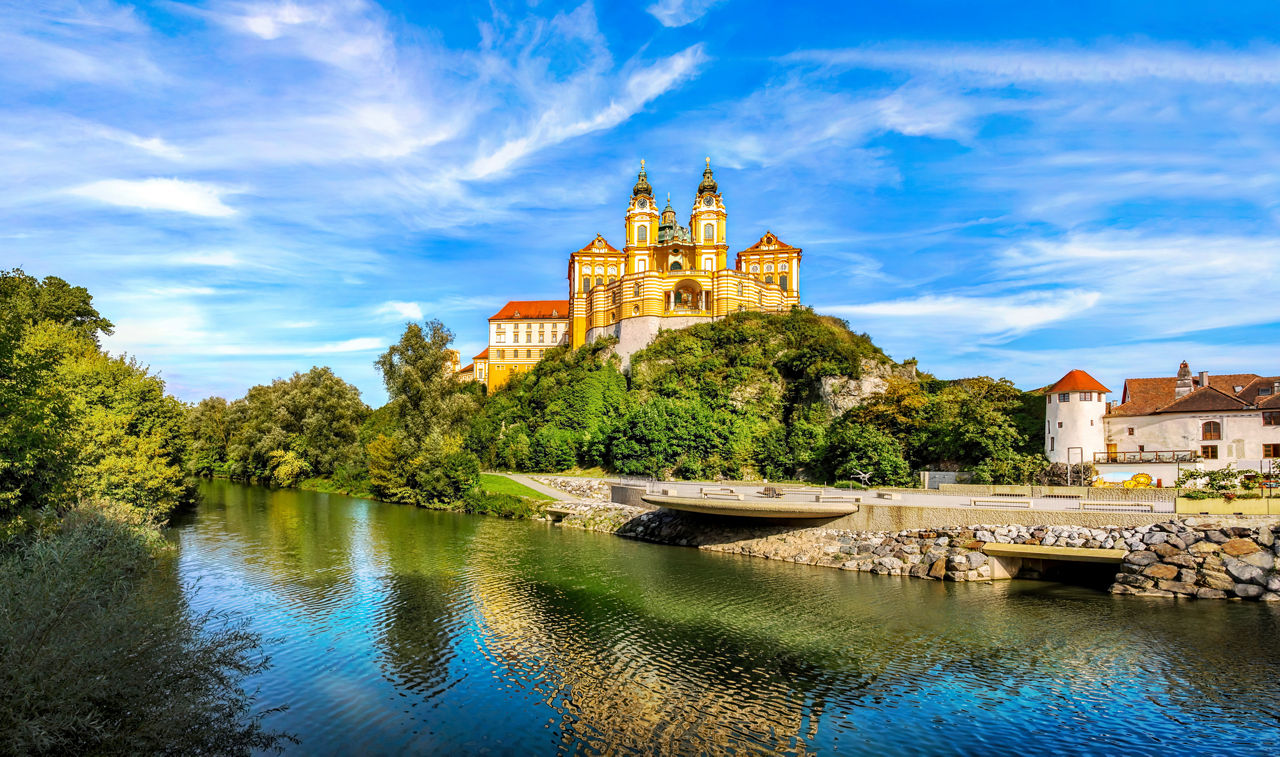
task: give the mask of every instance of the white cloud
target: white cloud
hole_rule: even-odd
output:
[[[152,178],[141,180],[101,180],[69,189],[68,193],[117,206],[188,213],[208,217],[226,217],[235,215],[237,211],[223,203],[222,196],[231,193],[230,189],[218,185],[177,179]]]
[[[659,0],[645,9],[665,27],[678,27],[686,25],[702,17],[713,7],[723,0]]]
[[[374,312],[379,315],[387,316],[392,320],[400,319],[401,320],[423,320],[423,312],[421,306],[414,302],[389,301],[378,307]]]
[[[1037,291],[989,296],[955,294],[949,295],[930,295],[857,305],[838,305],[816,306],[820,312],[857,319],[860,328],[867,322],[894,322],[898,329],[919,330],[963,336],[970,339],[1001,341],[1071,318],[1078,318],[1099,302],[1100,293],[1084,290]]]
[[[880,45],[846,49],[801,51],[787,56],[787,60],[847,68],[857,67],[918,72],[980,80],[991,84],[1022,82],[1109,84],[1149,80],[1169,80],[1207,84],[1255,85],[1280,85],[1280,49],[1270,45],[1241,50],[1204,50],[1166,45],[1113,45],[1089,48],[1075,47],[1047,48],[1016,44],[973,46],[915,45]]]

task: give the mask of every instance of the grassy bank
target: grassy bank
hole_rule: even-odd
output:
[[[453,503],[424,505],[431,509],[489,515],[510,518],[540,518],[546,505],[554,500],[538,491],[503,476],[494,474],[481,474],[478,486]],[[324,493],[330,493],[397,504],[415,504],[380,498],[371,492],[367,480],[358,480],[354,483],[342,482],[330,477],[321,476],[304,479],[297,484],[295,488]]]
[[[500,474],[483,473],[480,477],[479,489],[489,494],[503,494],[526,498],[537,501],[554,501],[554,499],[534,489]]]

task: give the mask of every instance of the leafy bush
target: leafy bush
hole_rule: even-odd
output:
[[[971,482],[977,484],[1016,485],[1039,483],[1050,466],[1049,461],[1042,455],[1025,455],[1011,452],[986,459],[974,468]]]
[[[218,615],[192,616],[181,592],[156,562],[164,540],[137,509],[101,505],[71,512],[57,533],[25,540],[0,553],[0,752],[15,754],[110,753],[246,753],[278,746],[282,736],[262,730],[261,715],[252,713],[254,701],[241,686],[242,679],[266,667],[256,635]]]
[[[532,518],[541,516],[546,503],[509,494],[488,492],[476,489],[466,493],[459,502],[459,508],[465,513],[493,515],[508,518]]]
[[[576,464],[577,458],[574,445],[574,434],[570,431],[548,425],[542,427],[536,432],[530,445],[527,467],[529,470],[541,472],[556,472],[571,468]]]

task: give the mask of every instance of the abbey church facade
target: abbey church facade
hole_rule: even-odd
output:
[[[647,345],[662,329],[678,329],[748,310],[784,313],[799,302],[799,281],[802,252],[768,231],[752,245],[731,255],[728,240],[728,213],[708,159],[695,195],[687,226],[680,225],[668,197],[665,208],[658,210],[643,161],[627,207],[622,248],[617,248],[600,235],[569,255],[567,300],[512,301],[490,319],[489,345],[461,375],[484,382],[491,391],[510,380],[512,375],[531,368],[548,348],[566,343],[575,348],[608,335],[616,338],[625,370],[632,354]]]

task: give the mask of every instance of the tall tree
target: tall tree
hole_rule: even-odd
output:
[[[453,340],[453,333],[437,319],[426,322],[426,329],[416,323],[408,323],[400,339],[378,358],[375,364],[381,372],[393,413],[405,435],[415,444],[421,444],[434,434],[453,433],[459,430],[462,422],[475,407],[473,394],[460,392],[460,382],[451,370],[452,356],[449,346]]]
[[[0,312],[8,319],[29,323],[50,321],[64,325],[97,344],[99,333],[111,335],[115,326],[92,306],[92,297],[84,287],[73,287],[61,278],[49,276],[39,281],[19,268],[0,272]]]

